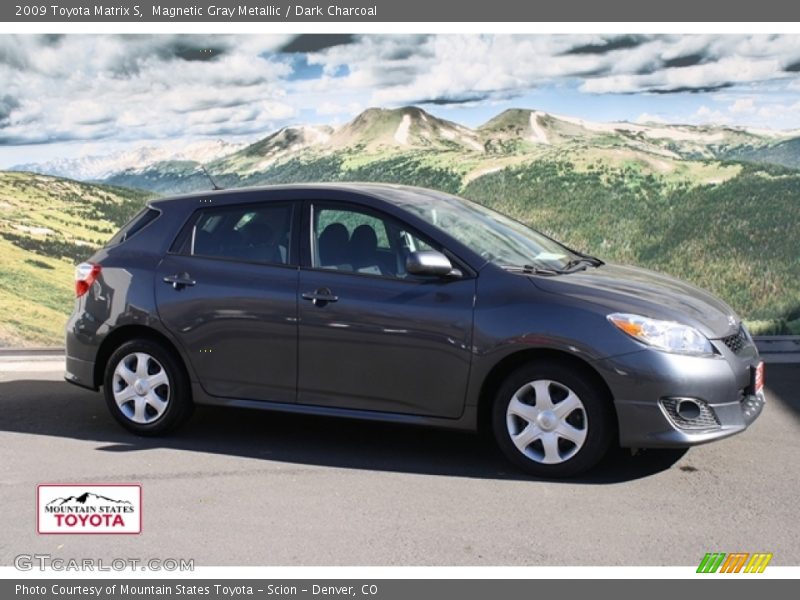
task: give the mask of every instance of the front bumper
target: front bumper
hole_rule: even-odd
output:
[[[661,447],[685,447],[709,442],[731,436],[744,430],[761,414],[765,401],[763,392],[756,394],[753,388],[753,373],[760,361],[756,349],[752,345],[735,354],[720,344],[714,344],[720,354],[713,357],[699,357],[674,354],[648,349],[600,361],[597,366],[611,389],[618,418],[620,445],[624,447],[656,448]],[[674,417],[667,408],[668,403],[690,398],[706,408],[706,418],[693,423],[688,423]]]

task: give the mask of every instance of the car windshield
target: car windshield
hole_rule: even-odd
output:
[[[434,201],[429,203],[413,202],[403,203],[405,208],[419,216],[429,223],[441,229],[491,262],[506,268],[521,268],[529,267],[559,271],[569,267],[579,256],[558,243],[519,222],[480,205],[453,196],[437,195]]]

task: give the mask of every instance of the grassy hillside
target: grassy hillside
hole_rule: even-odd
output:
[[[151,194],[106,186],[90,185],[68,180],[27,173],[0,172],[0,305],[4,311],[0,322],[0,346],[35,345],[57,345],[61,343],[66,316],[73,306],[73,266],[88,257],[140,208]]]

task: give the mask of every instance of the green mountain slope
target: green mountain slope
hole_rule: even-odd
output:
[[[572,163],[566,162],[536,163],[487,175],[467,185],[462,194],[541,229],[572,246],[612,261],[641,265],[691,281],[721,296],[750,321],[758,321],[762,331],[768,321],[778,321],[776,329],[800,333],[800,174],[796,171],[748,166],[732,177],[719,184],[691,185],[687,182],[672,182],[629,168],[616,171],[603,166],[584,171],[576,170]]]
[[[751,162],[762,164],[773,164],[787,167],[795,169],[800,169],[800,138],[793,138],[795,139],[784,140],[770,145],[753,147],[745,146],[730,150],[725,154],[725,158]]]
[[[0,346],[37,345],[61,345],[63,338],[63,329],[67,315],[73,306],[73,266],[89,256],[143,205],[149,193],[95,185],[28,173],[0,172],[0,305],[4,311],[0,322]]]
[[[199,163],[188,161],[158,161],[142,169],[122,171],[105,180],[106,184],[114,186],[146,190],[161,195],[192,192],[211,189],[211,184],[207,175],[203,172]]]

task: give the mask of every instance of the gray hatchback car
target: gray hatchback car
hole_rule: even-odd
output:
[[[626,447],[684,447],[716,440],[742,431],[760,415],[764,402],[763,365],[750,335],[730,307],[709,293],[675,279],[638,268],[609,264],[574,250],[511,219],[458,197],[420,188],[373,184],[323,184],[269,187],[206,193],[152,201],[99,251],[76,269],[76,304],[66,329],[67,381],[96,390],[102,387],[111,413],[128,430],[141,435],[163,434],[186,420],[195,404],[245,407],[492,432],[505,456],[528,473],[547,477],[571,476],[594,466],[613,443]]]

